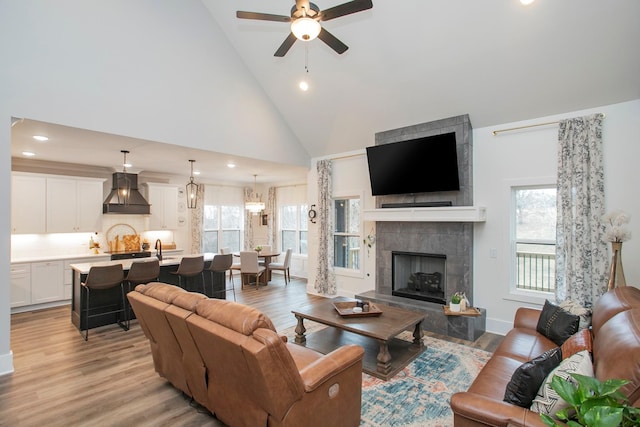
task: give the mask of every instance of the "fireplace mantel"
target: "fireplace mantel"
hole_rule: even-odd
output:
[[[383,221],[406,222],[486,222],[486,208],[474,206],[452,206],[450,207],[427,207],[405,208],[386,208],[363,210],[363,219],[366,221]]]

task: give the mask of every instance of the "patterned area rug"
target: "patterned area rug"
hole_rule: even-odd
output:
[[[407,427],[444,427],[453,426],[453,417],[449,404],[451,395],[457,392],[466,390],[490,357],[492,353],[429,337],[424,337],[426,349],[420,356],[390,380],[384,381],[363,373],[362,408],[361,426],[374,427],[402,426]],[[304,323],[308,334],[323,328],[323,325]],[[294,327],[282,331],[292,342],[295,335]],[[408,331],[398,337],[410,341],[412,337]]]

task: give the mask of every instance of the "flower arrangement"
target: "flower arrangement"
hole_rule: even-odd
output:
[[[254,248],[257,253],[258,251],[258,253],[262,251],[263,247],[259,245]]]
[[[631,238],[631,233],[626,224],[630,223],[630,216],[621,210],[614,210],[604,215],[602,219],[605,224],[605,234],[607,241],[614,243],[624,242]]]

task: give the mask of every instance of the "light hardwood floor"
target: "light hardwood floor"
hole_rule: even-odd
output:
[[[14,373],[0,377],[0,426],[224,426],[202,407],[192,404],[189,399],[154,372],[148,341],[136,321],[132,321],[131,329],[125,332],[115,324],[90,330],[88,343],[84,341],[77,330],[71,323],[69,306],[11,315],[11,347],[14,359]],[[306,281],[294,278],[286,288],[280,275],[274,275],[274,280],[266,287],[256,290],[247,286],[241,291],[236,283],[237,301],[255,307],[271,318],[278,331],[296,324],[290,309],[323,298],[306,294]],[[456,342],[492,351],[502,338],[497,335],[485,334],[474,343],[452,339]]]

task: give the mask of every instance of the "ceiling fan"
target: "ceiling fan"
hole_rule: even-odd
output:
[[[236,11],[237,18],[291,23],[291,32],[274,54],[277,57],[283,57],[298,39],[305,41],[310,41],[317,37],[339,54],[345,53],[348,47],[320,25],[321,21],[326,21],[372,8],[372,0],[355,0],[321,11],[317,5],[307,0],[296,0],[296,4],[292,8],[289,16],[243,11]]]

